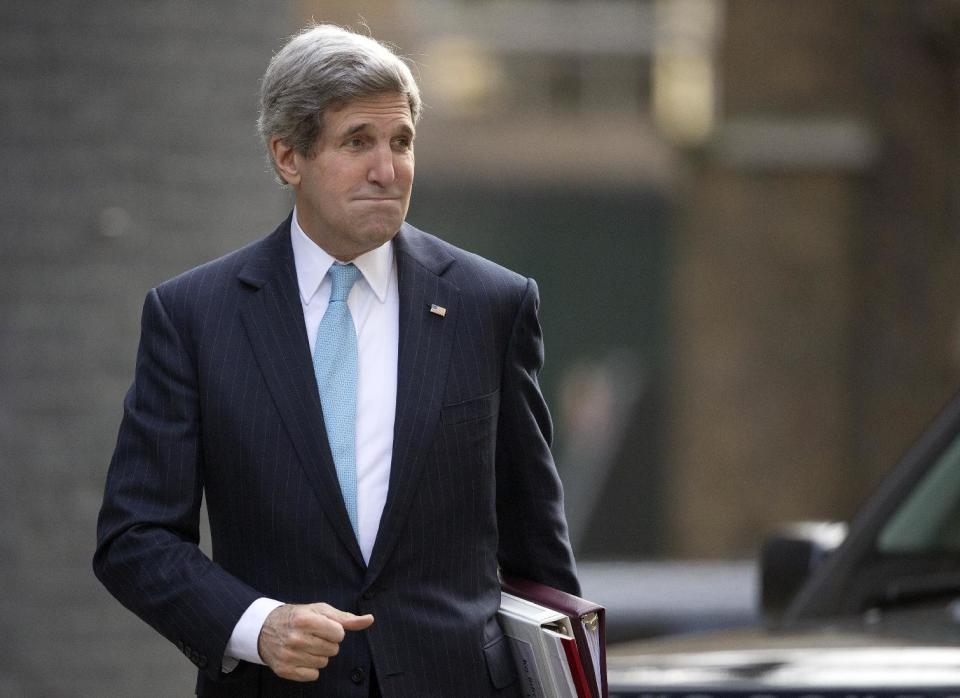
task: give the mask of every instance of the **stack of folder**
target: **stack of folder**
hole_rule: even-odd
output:
[[[525,698],[607,698],[604,607],[547,586],[526,580],[502,576],[502,592],[499,619],[504,632],[511,644]]]

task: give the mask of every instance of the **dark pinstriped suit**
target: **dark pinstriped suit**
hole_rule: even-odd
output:
[[[135,381],[128,395],[99,523],[95,571],[111,593],[184,651],[201,669],[198,685],[200,695],[289,695],[366,696],[372,662],[385,697],[512,695],[516,688],[509,650],[493,619],[500,600],[496,567],[576,593],[578,588],[563,515],[561,489],[548,448],[552,427],[535,378],[543,359],[535,283],[405,224],[395,239],[400,300],[397,408],[389,492],[369,566],[365,565],[346,513],[327,442],[295,278],[288,219],[269,237],[152,289],[145,303]],[[220,660],[235,623],[250,603],[261,595],[296,603],[325,601],[338,608],[375,615],[376,623],[366,632],[350,633],[316,684],[298,684],[278,679],[269,669],[244,663],[227,677],[219,673]],[[214,562],[197,549],[199,506],[205,488],[210,521]],[[428,312],[432,303],[447,308],[445,318]]]

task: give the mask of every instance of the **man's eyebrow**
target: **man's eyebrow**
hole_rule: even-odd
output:
[[[367,122],[362,122],[348,129],[343,135],[343,137],[347,137],[355,135],[368,129],[372,125]],[[404,135],[412,137],[415,135],[415,130],[408,124],[404,123],[397,129]]]
[[[365,130],[369,127],[369,123],[364,122],[354,126],[347,131],[344,135],[349,136],[354,135]]]

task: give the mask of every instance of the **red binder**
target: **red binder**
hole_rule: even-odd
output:
[[[605,610],[603,606],[545,585],[512,576],[501,574],[502,589],[510,594],[555,610],[570,618],[574,633],[581,666],[590,689],[590,695],[594,698],[608,698],[608,689],[606,671],[605,636]],[[598,642],[594,641],[597,646],[598,657],[592,653],[588,627],[593,623],[597,624]],[[599,666],[599,677],[595,668]]]
[[[575,685],[578,697],[583,698],[590,698],[593,694],[590,689],[590,683],[581,659],[576,641],[572,638],[561,640],[566,656],[568,665],[571,670],[571,676]]]

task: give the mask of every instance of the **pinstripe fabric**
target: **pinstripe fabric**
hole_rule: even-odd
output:
[[[552,427],[536,381],[542,355],[535,283],[405,225],[395,240],[400,294],[400,334],[396,423],[389,494],[368,568],[364,563],[344,506],[327,442],[297,291],[287,221],[266,239],[161,285],[147,296],[135,380],[127,399],[99,522],[95,571],[111,592],[185,652],[202,669],[198,684],[200,695],[362,696],[369,687],[351,682],[352,671],[375,664],[384,697],[514,695],[512,661],[493,618],[500,600],[496,568],[578,592],[563,514],[561,488],[548,450]],[[291,602],[323,601],[377,618],[370,630],[348,634],[340,653],[313,684],[299,685],[280,680],[267,669],[245,664],[226,677],[219,674],[220,658],[234,623],[260,594]],[[200,499],[205,489],[211,526],[213,562],[196,548]],[[445,318],[429,313],[431,303],[447,308]]]

